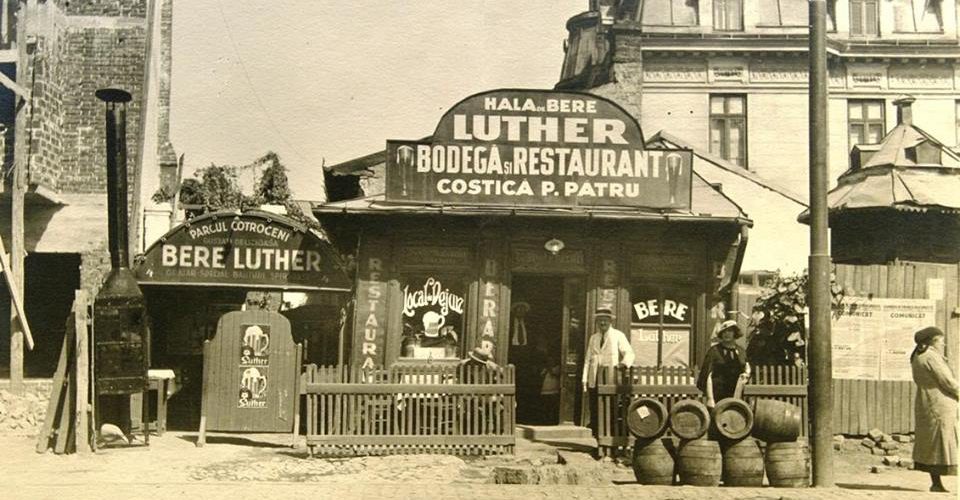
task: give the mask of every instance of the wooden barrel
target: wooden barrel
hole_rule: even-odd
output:
[[[682,442],[679,449],[677,462],[680,481],[683,484],[699,486],[719,486],[722,473],[722,463],[720,447],[718,442],[704,439],[695,439]]]
[[[721,437],[732,440],[739,440],[750,435],[754,421],[754,416],[752,411],[747,403],[737,398],[725,398],[717,403],[713,412],[713,420],[714,426],[717,432]]]
[[[637,482],[646,485],[673,485],[675,472],[675,462],[673,457],[660,439],[647,440],[637,439],[634,444],[632,460],[632,466]]]
[[[809,487],[810,467],[809,451],[806,442],[798,441],[791,442],[778,442],[768,443],[764,462],[770,486],[785,487]]]
[[[683,400],[674,404],[670,411],[669,420],[670,426],[672,430],[679,438],[687,440],[694,440],[699,438],[705,434],[710,425],[710,419],[709,412],[705,405],[695,400]]]
[[[746,438],[739,441],[727,443],[722,447],[722,478],[724,486],[762,486],[764,474],[764,458],[757,441],[751,438]]]
[[[645,439],[652,439],[661,435],[665,429],[667,424],[667,411],[665,406],[656,399],[646,398],[640,398],[629,405],[627,413],[627,426],[630,431],[635,437]]]
[[[754,403],[753,414],[754,412],[753,436],[767,442],[787,442],[794,441],[799,437],[801,428],[801,409],[795,405],[779,401],[767,399],[756,399]]]

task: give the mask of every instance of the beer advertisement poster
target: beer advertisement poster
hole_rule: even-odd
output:
[[[271,326],[268,324],[245,324],[241,326],[241,346],[240,351],[239,366],[244,367],[257,366],[264,367],[269,365],[270,338],[270,332]]]
[[[263,409],[267,408],[267,386],[268,380],[266,371],[256,367],[249,367],[241,370],[238,404],[238,408],[251,409]]]

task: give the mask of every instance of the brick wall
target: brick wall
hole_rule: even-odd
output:
[[[104,105],[93,95],[96,89],[109,86],[120,87],[132,93],[133,99],[127,106],[127,144],[128,166],[133,167],[139,145],[140,100],[143,87],[146,41],[146,0],[74,1],[60,0],[52,7],[33,14],[55,18],[56,22],[38,23],[37,44],[31,56],[21,55],[21,64],[27,63],[21,79],[34,91],[34,109],[32,115],[30,140],[30,181],[56,192],[79,193],[104,192],[106,187],[104,121]],[[132,189],[134,173],[132,167],[128,173]]]

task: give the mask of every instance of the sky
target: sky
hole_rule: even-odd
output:
[[[588,0],[351,0],[180,0],[174,2],[171,114],[171,138],[177,152],[185,154],[185,175],[210,164],[244,165],[270,151],[277,152],[288,169],[294,198],[322,200],[322,164],[331,165],[384,149],[386,139],[417,139],[429,135],[446,109],[473,93],[498,88],[552,88],[558,79],[562,63],[566,20],[588,8]]]

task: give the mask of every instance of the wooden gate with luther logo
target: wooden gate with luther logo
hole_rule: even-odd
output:
[[[203,391],[198,446],[205,444],[206,431],[237,433],[257,432],[278,433],[292,432],[295,438],[299,425],[299,369],[302,358],[302,346],[293,342],[289,321],[279,313],[260,310],[232,311],[220,317],[215,338],[204,342]]]

